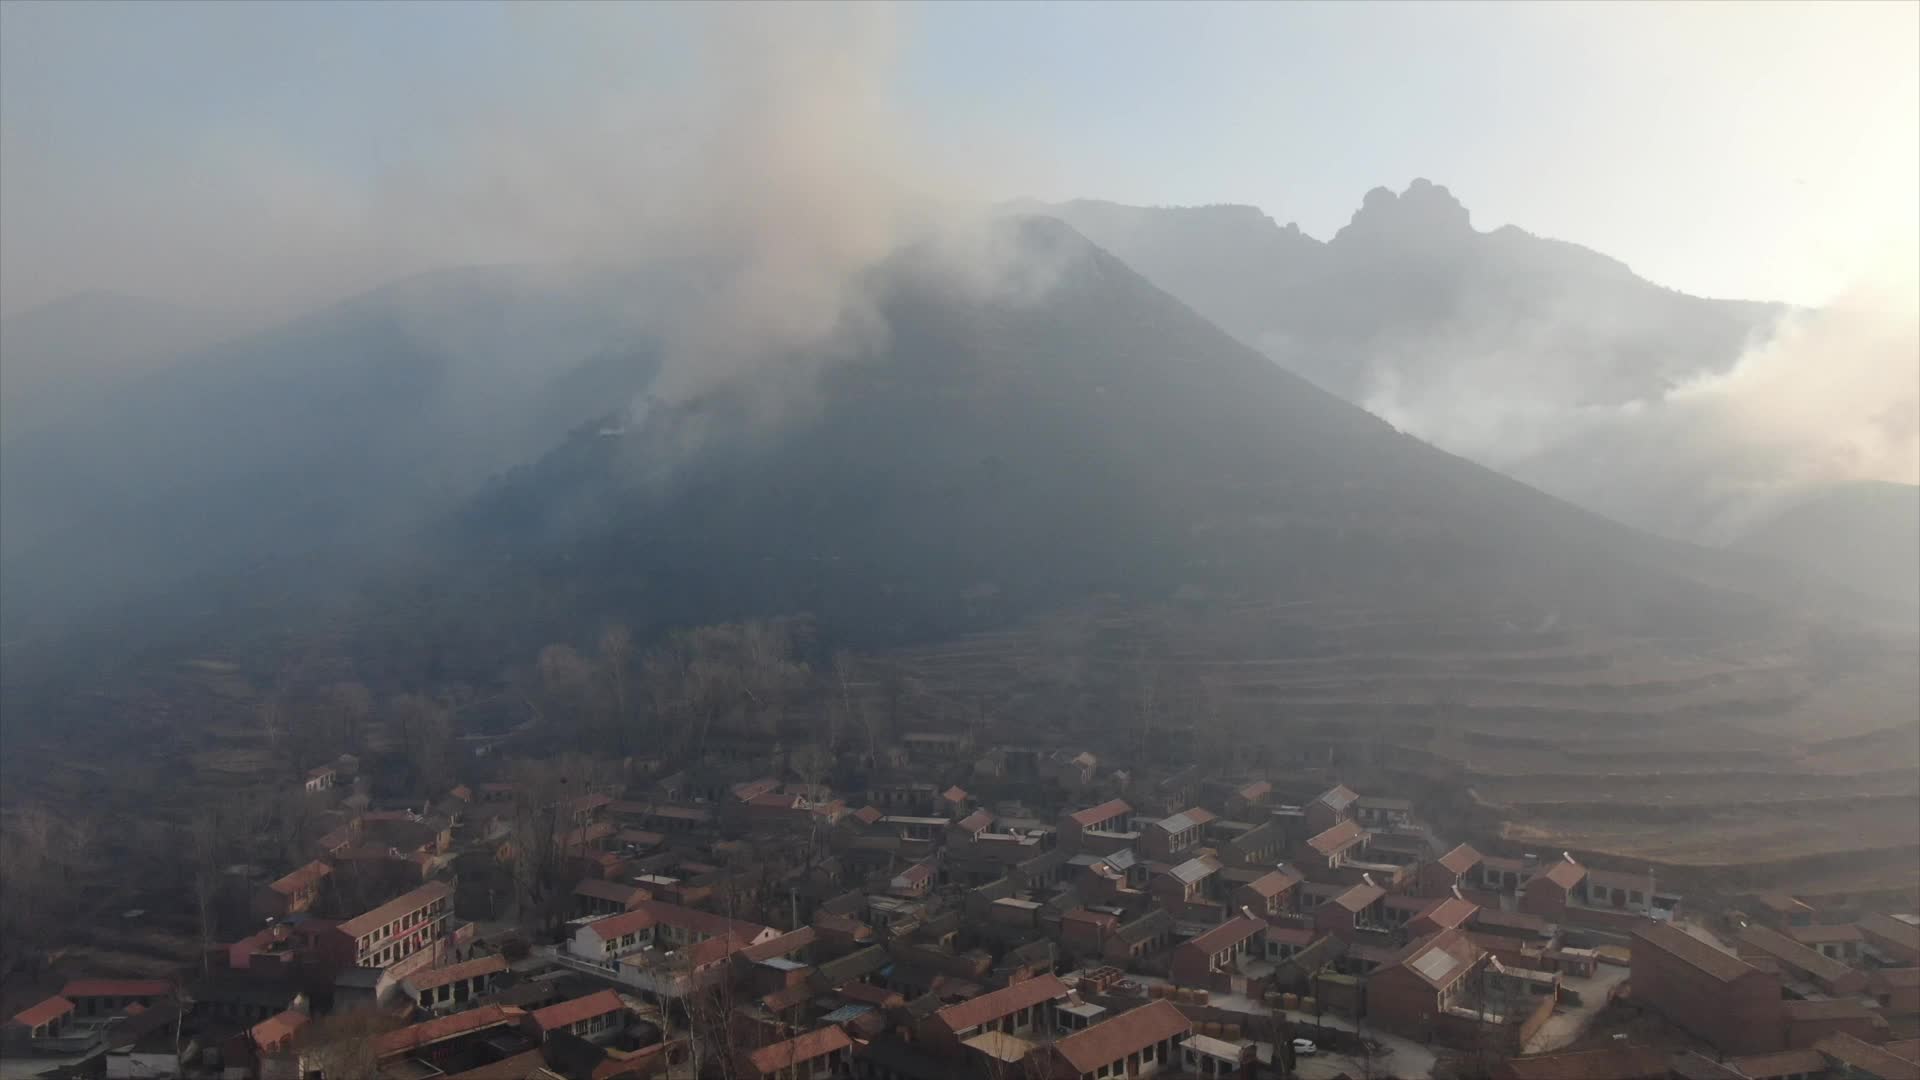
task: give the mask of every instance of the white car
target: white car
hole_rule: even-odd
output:
[[[1313,1056],[1317,1054],[1317,1046],[1312,1040],[1304,1038],[1296,1038],[1291,1041],[1292,1050],[1296,1057]]]

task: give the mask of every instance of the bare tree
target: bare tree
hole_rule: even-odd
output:
[[[220,882],[220,859],[223,843],[221,823],[216,812],[210,807],[197,810],[190,821],[188,831],[192,885],[196,907],[202,969],[206,971],[215,930],[215,902]]]

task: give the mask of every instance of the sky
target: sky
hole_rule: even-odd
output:
[[[862,9],[851,45],[847,10],[812,9],[799,71],[861,65],[856,91],[901,139],[889,151],[916,181],[963,199],[1096,197],[1143,204],[1252,203],[1325,239],[1346,221],[1368,189],[1423,176],[1451,187],[1483,230],[1509,223],[1613,254],[1653,281],[1696,294],[1822,304],[1872,278],[1914,288],[1920,198],[1920,3],[1854,4],[934,4]],[[664,180],[731,115],[710,105],[713,88],[747,78],[763,53],[711,44],[710,11],[666,5],[12,3],[0,4],[0,313],[14,313],[74,292],[103,288],[195,304],[298,307],[430,265],[608,253],[627,200]]]

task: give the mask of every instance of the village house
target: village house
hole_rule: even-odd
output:
[[[1785,1049],[1781,986],[1778,978],[1667,923],[1650,922],[1635,929],[1631,945],[1631,976],[1635,1000],[1726,1054],[1759,1054]]]
[[[1389,797],[1361,796],[1352,801],[1352,816],[1368,829],[1382,829],[1410,826],[1413,821],[1413,806],[1409,800]]]
[[[431,882],[322,932],[321,943],[328,956],[343,966],[390,969],[403,968],[394,972],[399,977],[429,963],[439,950],[451,918],[452,888],[444,882]]]
[[[256,890],[253,899],[253,912],[256,918],[284,918],[292,914],[309,910],[319,898],[323,887],[333,871],[332,866],[323,861],[315,860]]]
[[[1858,995],[1866,990],[1867,975],[1767,927],[1751,924],[1739,933],[1735,951],[1750,963],[1763,967],[1770,963],[1787,978],[1790,987],[1794,981],[1808,983],[1822,994],[1839,997]]]
[[[545,1007],[527,1015],[527,1026],[543,1043],[561,1032],[593,1042],[602,1042],[618,1033],[625,1024],[627,1006],[613,990],[602,990],[591,994]]]
[[[59,1039],[74,1019],[74,1003],[58,995],[45,999],[11,1017],[8,1023],[10,1041],[39,1041]]]
[[[1235,886],[1229,896],[1229,904],[1237,910],[1244,908],[1264,917],[1270,917],[1293,913],[1296,903],[1296,889],[1303,880],[1297,873],[1283,867],[1268,871],[1248,882]]]
[[[1437,859],[1422,865],[1417,873],[1415,891],[1424,896],[1440,896],[1452,893],[1457,889],[1462,891],[1481,888],[1485,884],[1479,873],[1481,854],[1466,844],[1459,844]]]
[[[1085,850],[1098,854],[1124,847],[1131,848],[1138,837],[1126,826],[1133,809],[1123,800],[1115,799],[1095,806],[1063,814],[1058,825],[1058,842],[1063,849],[1071,853]]]
[[[1224,892],[1220,873],[1223,868],[1218,859],[1204,855],[1185,861],[1152,878],[1149,883],[1149,890],[1161,904],[1177,916],[1191,906],[1221,899]]]
[[[1215,815],[1204,809],[1195,807],[1149,824],[1141,831],[1139,851],[1146,858],[1164,862],[1172,862],[1200,843],[1204,827],[1215,819]]]
[[[1474,946],[1464,933],[1457,930],[1446,930],[1411,943],[1391,961],[1370,974],[1366,986],[1369,1021],[1384,1029],[1412,1038],[1431,1038],[1454,1010],[1465,1007],[1478,990],[1473,981],[1488,960],[1487,954]]]
[[[331,790],[334,786],[337,776],[336,770],[331,766],[318,766],[308,771],[303,782],[304,791],[308,794],[318,794]]]
[[[1368,840],[1368,833],[1357,823],[1350,820],[1343,820],[1315,834],[1305,841],[1297,853],[1297,860],[1310,873],[1336,871],[1351,861],[1355,861],[1364,850]]]
[[[1169,1001],[1156,1000],[1066,1036],[1035,1052],[1040,1058],[1041,1074],[1052,1080],[1103,1080],[1108,1077],[1152,1077],[1163,1071],[1177,1071],[1181,1065],[1177,1044],[1192,1033],[1192,1023]]]
[[[1304,808],[1307,828],[1315,833],[1324,832],[1343,822],[1351,821],[1353,805],[1359,797],[1355,792],[1343,785],[1336,785],[1312,800]]]
[[[807,1032],[799,1036],[756,1049],[739,1051],[741,1073],[752,1080],[829,1080],[849,1066],[853,1041],[842,1027],[833,1025]]]
[[[1269,927],[1265,920],[1243,915],[1229,920],[1175,947],[1171,956],[1170,976],[1178,986],[1212,987],[1217,985],[1216,975],[1236,973],[1242,958],[1264,959],[1263,935]]]
[[[509,969],[504,957],[496,954],[477,958],[449,966],[415,971],[401,980],[402,990],[419,1008],[437,1012],[457,1009],[476,999],[490,994],[497,978]]]
[[[1055,1029],[1054,1009],[1070,999],[1070,991],[1057,977],[1047,974],[1024,980],[962,1002],[937,1009],[922,1023],[920,1031],[923,1042],[937,1052],[957,1055],[965,1041],[985,1032],[998,1032],[1014,1036],[1050,1033]]]
[[[1383,901],[1387,894],[1384,889],[1368,881],[1346,888],[1327,902],[1316,907],[1312,913],[1314,929],[1352,944],[1358,941],[1365,935],[1382,936],[1387,929]]]
[[[124,1014],[132,1006],[147,1009],[174,995],[173,984],[166,980],[138,979],[76,979],[68,982],[58,995],[73,1004],[76,1017],[100,1017]]]
[[[586,878],[577,883],[573,891],[573,918],[589,918],[632,910],[642,902],[653,898],[648,890],[638,885],[629,885],[597,878]]]

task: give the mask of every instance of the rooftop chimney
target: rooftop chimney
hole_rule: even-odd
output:
[[[1456,884],[1451,887],[1451,891],[1454,897],[1460,899],[1465,900],[1460,887]]]

